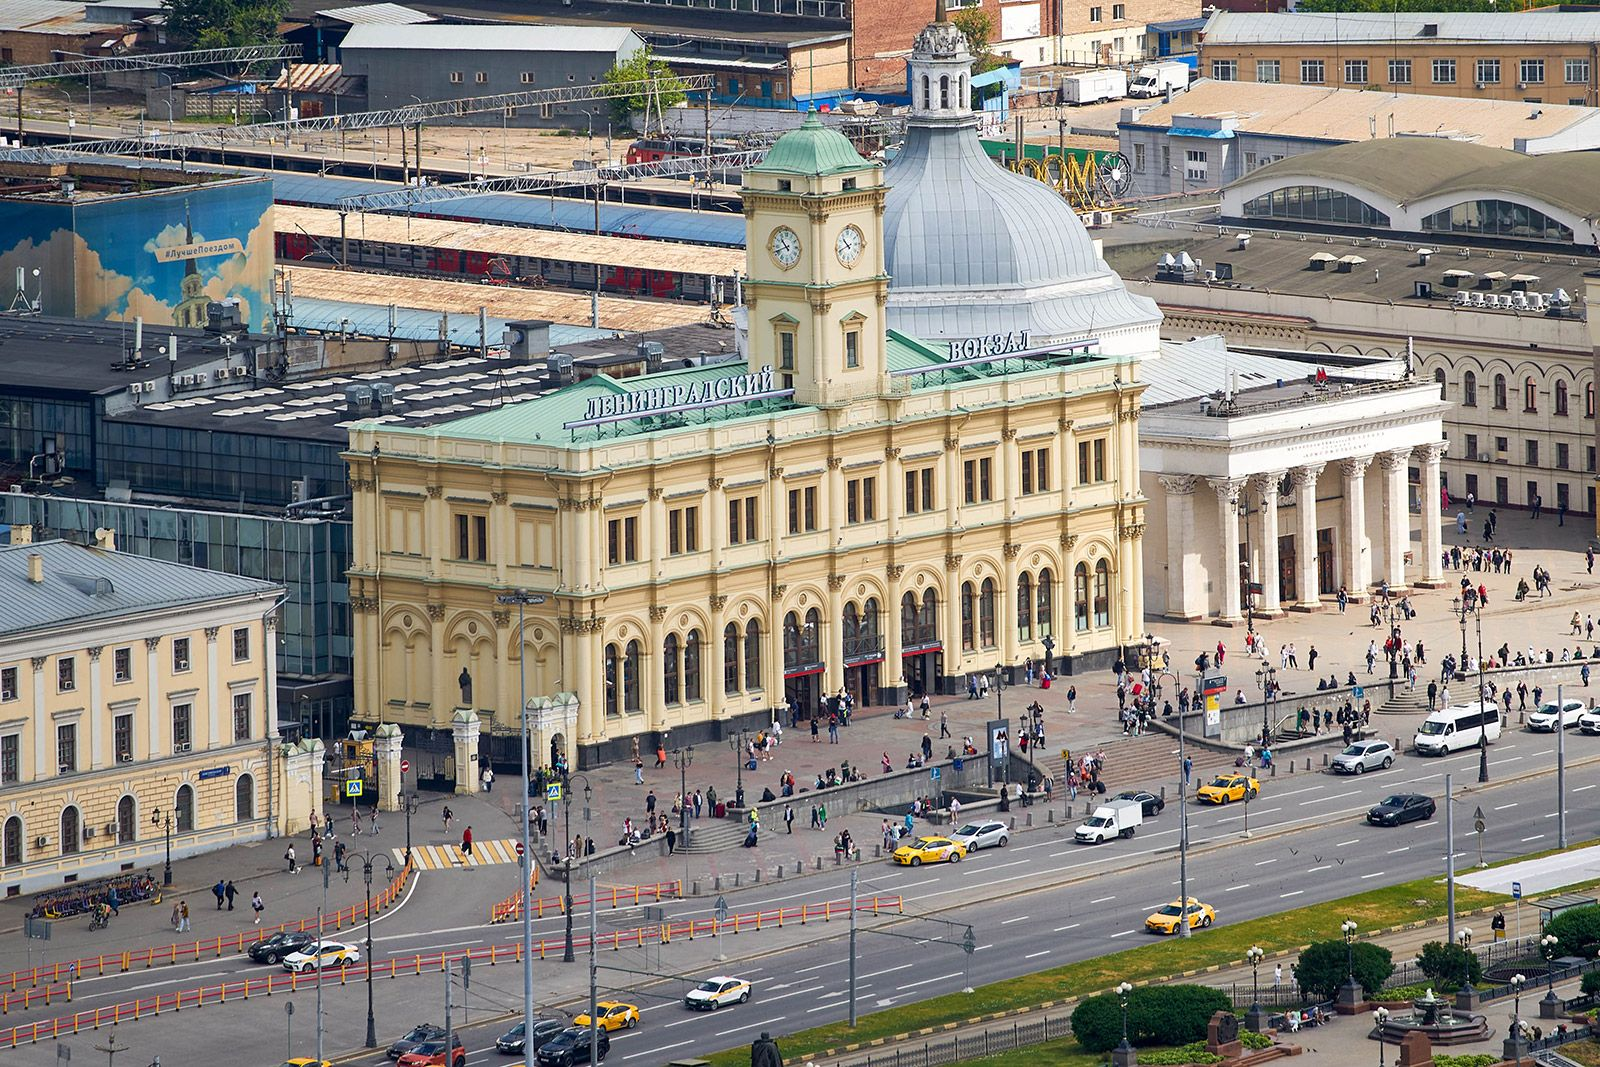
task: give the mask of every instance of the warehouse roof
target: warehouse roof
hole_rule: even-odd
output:
[[[1255,45],[1297,43],[1343,45],[1400,41],[1512,43],[1561,43],[1600,40],[1600,12],[1542,11],[1519,13],[1434,12],[1422,13],[1358,12],[1336,13],[1277,13],[1216,11],[1203,30],[1202,47],[1217,45]]]
[[[408,25],[363,23],[353,27],[340,46],[341,50],[362,49],[382,49],[439,51],[576,52],[618,53],[636,50],[643,42],[632,30],[624,27],[553,25]]]
[[[394,3],[380,2],[317,11],[316,15],[332,21],[344,22],[351,25],[375,24],[406,25],[433,22],[433,17],[423,12]]]
[[[0,615],[0,637],[15,636],[60,625],[107,620],[157,610],[242,597],[273,598],[282,590],[271,583],[167,561],[53,540],[0,547],[0,599],[7,607]],[[29,556],[42,556],[43,581],[35,583],[29,579]]]

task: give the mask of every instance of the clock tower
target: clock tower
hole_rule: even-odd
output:
[[[828,407],[889,392],[884,327],[889,278],[885,270],[882,231],[885,190],[881,165],[863,159],[844,135],[824,127],[815,112],[810,112],[801,127],[781,137],[761,163],[744,170],[743,203],[746,218],[747,278],[744,289],[749,335],[749,366],[753,372],[769,365],[782,388],[794,387],[796,403]]]

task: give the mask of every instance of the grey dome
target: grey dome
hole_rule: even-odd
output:
[[[885,253],[895,289],[969,289],[1042,285],[1104,273],[1089,236],[1070,205],[1051,187],[996,164],[984,151],[972,128],[911,127],[900,151],[886,169],[887,195],[884,218]]]

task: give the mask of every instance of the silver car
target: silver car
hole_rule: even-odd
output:
[[[969,852],[989,847],[1004,847],[1009,841],[1009,829],[1006,823],[998,821],[986,821],[965,824],[949,836],[951,840],[966,846]]]
[[[1567,699],[1562,702],[1559,709],[1554,701],[1546,701],[1535,711],[1527,714],[1526,725],[1530,731],[1543,732],[1555,732],[1558,720],[1562,728],[1568,728],[1579,724],[1580,718],[1587,709],[1583,701],[1575,699]]]
[[[1600,705],[1589,709],[1580,716],[1578,724],[1581,733],[1592,735],[1600,734]]]
[[[1332,770],[1337,773],[1360,774],[1370,769],[1378,768],[1387,769],[1393,764],[1395,757],[1395,750],[1389,742],[1377,739],[1371,739],[1354,742],[1332,759],[1331,766]]]

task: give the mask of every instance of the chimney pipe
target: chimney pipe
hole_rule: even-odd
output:
[[[168,357],[170,365],[175,369],[178,359],[178,339],[176,333],[169,335]]]
[[[135,357],[140,357],[142,353],[143,320],[142,316],[136,316],[135,321],[135,327],[134,344],[133,348]]]
[[[44,580],[44,559],[42,554],[35,552],[28,555],[28,582],[37,585],[42,584]]]

